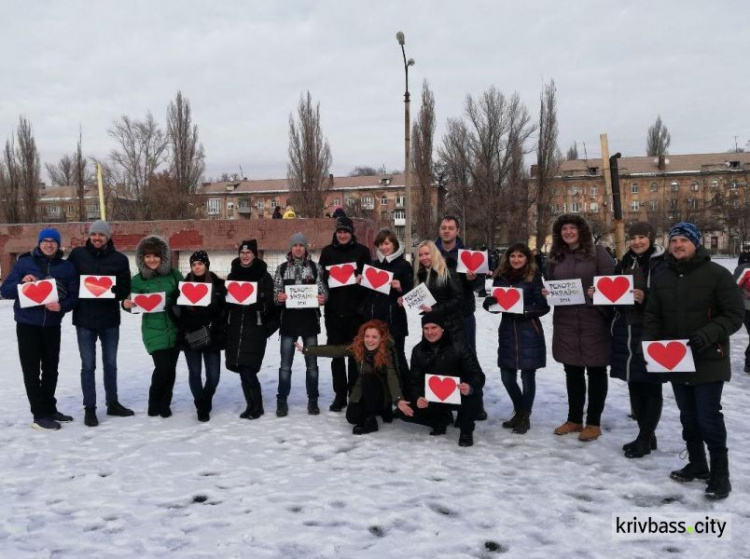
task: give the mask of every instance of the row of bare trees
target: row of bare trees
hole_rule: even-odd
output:
[[[25,117],[21,115],[17,129],[6,142],[0,162],[0,199],[2,203],[2,216],[7,223],[33,222],[37,221],[37,203],[39,195],[40,173],[41,164],[31,124]]]

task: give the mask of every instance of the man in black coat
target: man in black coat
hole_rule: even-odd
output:
[[[411,359],[409,396],[414,413],[413,417],[403,419],[433,427],[430,435],[443,435],[446,431],[446,426],[452,422],[452,410],[456,406],[426,401],[425,396],[425,375],[430,374],[444,375],[460,377],[458,388],[461,394],[461,403],[458,409],[456,424],[460,429],[459,446],[472,446],[475,421],[481,408],[482,389],[486,380],[475,354],[468,350],[463,339],[451,339],[451,334],[446,330],[443,316],[438,313],[430,312],[422,316],[423,339],[413,348]]]
[[[363,321],[357,310],[366,295],[366,288],[355,284],[330,289],[325,307],[325,323],[327,334],[327,345],[349,345],[356,336]],[[361,275],[364,265],[371,262],[370,250],[357,242],[352,221],[349,217],[342,217],[336,220],[336,228],[331,244],[323,248],[319,262],[324,281],[328,281],[328,266],[352,262],[356,264],[356,275]],[[340,412],[347,404],[348,392],[356,381],[357,367],[353,358],[349,358],[347,383],[347,369],[344,358],[331,359],[332,380],[335,397],[333,403],[329,406],[330,411]]]
[[[84,424],[91,427],[99,425],[96,413],[96,383],[95,379],[96,359],[96,340],[100,340],[102,349],[105,393],[107,408],[107,415],[125,417],[134,415],[133,411],[122,406],[118,401],[117,386],[117,352],[119,340],[120,312],[119,302],[130,296],[131,276],[127,257],[115,249],[111,236],[110,226],[106,221],[98,220],[90,226],[88,239],[85,246],[73,248],[68,259],[75,267],[79,275],[114,276],[115,280],[111,290],[115,294],[115,298],[80,298],[73,312],[73,323],[76,327],[81,363],[81,382],[85,412]]]
[[[695,364],[695,373],[668,373],[680,413],[680,418],[689,458],[687,466],[671,473],[671,478],[681,482],[708,479],[707,497],[713,499],[725,499],[731,490],[726,443],[727,434],[721,408],[721,397],[725,381],[730,381],[731,371],[729,337],[743,325],[744,307],[740,292],[730,272],[720,265],[710,261],[710,256],[701,243],[701,234],[694,224],[682,222],[674,225],[669,234],[669,253],[665,257],[665,269],[653,278],[644,317],[644,340],[663,340],[688,339]],[[704,444],[708,447],[710,458],[710,473],[706,459]]]

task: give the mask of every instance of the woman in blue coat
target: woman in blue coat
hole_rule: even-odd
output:
[[[535,371],[546,366],[546,347],[543,329],[539,318],[548,313],[550,309],[545,297],[541,293],[543,286],[541,274],[528,246],[523,243],[517,243],[510,246],[505,252],[498,267],[493,274],[493,287],[511,287],[521,289],[523,293],[523,314],[504,312],[501,321],[498,332],[498,365],[501,371],[501,379],[514,405],[514,414],[511,419],[501,424],[505,428],[513,429],[513,433],[520,434],[526,433],[530,427],[530,418],[535,395]],[[498,302],[491,296],[485,299],[484,308],[490,312],[497,312],[489,308]],[[517,382],[517,370],[521,370],[522,391]]]

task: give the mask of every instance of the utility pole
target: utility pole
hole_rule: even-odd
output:
[[[605,184],[604,201],[603,206],[606,208],[604,217],[605,219],[605,228],[608,235],[611,231],[611,227],[612,189],[610,169],[610,160],[607,134],[603,132],[600,136],[602,159],[602,167]]]
[[[618,159],[622,156],[619,152],[609,158],[613,201],[613,209],[615,220],[615,251],[618,259],[622,258],[625,252],[625,237],[623,216],[619,176],[619,170]]]

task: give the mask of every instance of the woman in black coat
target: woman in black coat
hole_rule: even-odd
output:
[[[425,283],[432,296],[437,302],[431,307],[423,304],[420,309],[425,312],[434,312],[443,316],[445,321],[445,328],[459,338],[464,336],[463,327],[462,306],[464,294],[459,280],[451,271],[436,245],[433,241],[428,240],[420,243],[417,248],[417,258],[415,262],[415,285]]]
[[[516,243],[506,250],[497,269],[493,273],[493,287],[511,287],[521,289],[523,293],[523,314],[503,312],[498,332],[498,366],[501,371],[501,379],[514,405],[514,414],[511,419],[502,423],[502,427],[513,429],[513,433],[525,434],[530,427],[530,417],[535,396],[535,371],[546,366],[546,345],[540,317],[548,313],[550,309],[545,297],[541,293],[543,286],[540,272],[528,246],[523,243]],[[491,295],[484,300],[484,308],[491,312],[496,312],[489,308],[497,302]],[[517,384],[517,370],[521,371],[523,390]]]
[[[267,339],[277,328],[277,321],[273,298],[273,280],[268,272],[266,263],[258,258],[257,240],[242,241],[239,251],[239,257],[233,260],[227,280],[257,282],[257,302],[250,305],[228,304],[227,341],[225,356],[227,370],[239,373],[247,406],[239,418],[248,419],[256,419],[264,414],[261,388],[257,375],[261,367],[265,352]]]
[[[178,344],[184,351],[189,373],[189,384],[196,408],[199,421],[209,421],[212,408],[212,399],[220,380],[220,369],[221,351],[226,345],[226,323],[225,290],[224,281],[209,271],[210,261],[205,251],[197,251],[190,256],[191,271],[184,279],[188,282],[203,282],[212,284],[211,300],[209,306],[180,306],[177,320],[178,332]],[[199,337],[204,333],[208,333],[208,340],[192,344],[187,340],[191,333]],[[202,364],[205,364],[205,384],[202,380]]]
[[[360,307],[360,313],[365,321],[378,320],[385,322],[394,341],[398,362],[398,369],[402,384],[408,375],[408,366],[405,354],[405,340],[408,335],[408,326],[406,312],[400,302],[401,296],[413,289],[413,279],[411,266],[405,259],[403,250],[394,232],[384,228],[375,236],[376,258],[372,262],[371,266],[394,273],[390,293],[386,294],[372,290],[368,290],[368,294]]]

